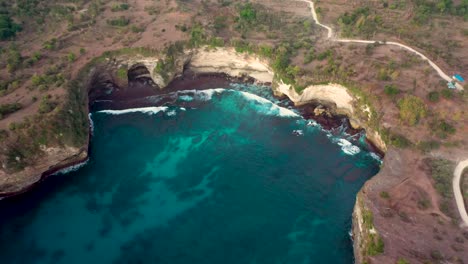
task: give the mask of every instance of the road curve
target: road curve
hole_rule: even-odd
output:
[[[463,172],[466,167],[468,167],[468,159],[458,163],[454,171],[453,186],[454,194],[458,210],[463,221],[465,227],[468,227],[468,215],[465,206],[462,193],[461,190],[461,177]]]
[[[410,47],[400,43],[396,42],[388,42],[372,40],[347,39],[340,39],[335,36],[332,28],[319,22],[317,14],[315,8],[314,2],[307,0],[297,0],[308,3],[310,7],[312,16],[316,24],[326,29],[327,31],[327,38],[334,42],[355,43],[371,44],[376,42],[383,45],[393,45],[407,50],[417,55],[429,63],[430,66],[437,72],[440,77],[448,82],[453,80],[452,78],[441,70],[441,68],[423,54]],[[460,84],[456,83],[456,88],[463,91],[463,88]]]

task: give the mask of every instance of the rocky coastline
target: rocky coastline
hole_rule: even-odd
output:
[[[162,57],[154,57],[122,56],[107,61],[103,67],[93,67],[86,76],[90,79],[85,81],[89,86],[86,90],[88,94],[89,110],[94,111],[96,102],[101,102],[99,107],[110,107],[103,102],[117,100],[119,109],[137,107],[127,103],[132,99],[145,96],[162,94],[179,90],[185,90],[189,87],[196,86],[200,89],[218,88],[233,83],[255,83],[271,85],[274,95],[281,98],[287,97],[304,118],[315,120],[328,130],[345,125],[348,133],[354,134],[366,129],[367,140],[370,149],[383,157],[387,149],[385,144],[376,131],[374,131],[355,115],[356,109],[355,99],[343,86],[336,84],[313,85],[305,88],[300,95],[290,86],[275,79],[275,75],[266,61],[254,55],[242,54],[230,48],[221,48],[212,50],[204,49],[193,50],[186,52],[174,63],[175,67],[163,76],[155,70]],[[28,191],[38,185],[48,177],[60,171],[87,161],[91,131],[88,137],[87,144],[70,156],[56,164],[52,164],[40,174],[37,181],[16,191],[0,193],[0,198],[13,197]],[[353,223],[359,223],[363,221],[361,211],[366,209],[359,208],[359,198],[353,216]],[[118,80],[116,72],[123,67],[128,71],[129,81]],[[362,231],[357,229],[360,225],[354,224],[354,232],[355,243],[360,243]],[[355,253],[357,260],[361,259],[359,251],[355,245]]]

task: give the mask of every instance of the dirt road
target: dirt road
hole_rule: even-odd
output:
[[[297,0],[308,3],[310,6],[312,16],[318,26],[319,25],[327,30],[327,38],[331,40],[331,41],[349,43],[358,43],[367,44],[378,43],[384,45],[393,45],[407,50],[417,55],[429,63],[429,64],[438,74],[442,78],[448,82],[453,80],[452,78],[441,70],[441,68],[423,54],[410,47],[400,43],[394,42],[388,42],[373,40],[346,39],[336,38],[332,28],[320,23],[315,9],[314,2],[307,0]],[[456,83],[457,89],[462,90],[464,89],[460,84]]]
[[[467,166],[468,168],[468,159],[458,163],[454,171],[453,186],[454,194],[458,210],[463,221],[465,227],[468,227],[468,215],[465,206],[463,196],[461,190],[461,178],[463,171]]]

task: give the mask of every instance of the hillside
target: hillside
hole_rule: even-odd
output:
[[[255,54],[269,62],[277,80],[292,85],[299,94],[308,86],[332,82],[344,85],[354,97],[356,111],[351,118],[359,121],[361,127],[377,134],[386,143],[379,146],[387,152],[381,172],[365,185],[356,205],[371,218],[371,227],[375,227],[385,246],[375,250],[369,250],[379,240],[373,236],[365,242],[361,260],[373,263],[395,263],[399,258],[414,263],[452,261],[468,261],[467,253],[461,241],[468,240],[468,233],[459,226],[460,217],[456,209],[451,186],[451,174],[456,161],[468,158],[466,130],[468,132],[468,96],[466,92],[449,90],[446,83],[428,63],[412,53],[393,46],[378,44],[337,43],[327,39],[325,30],[314,23],[307,3],[294,1],[169,0],[165,1],[143,0],[114,1],[102,0],[67,0],[60,1],[18,0],[13,2],[2,0],[0,4],[0,65],[0,132],[1,146],[0,195],[19,192],[39,180],[43,172],[60,165],[74,163],[85,158],[88,145],[88,96],[96,79],[89,76],[91,68],[101,70],[109,85],[125,89],[136,68],[115,67],[115,62],[124,57],[165,57],[164,61],[145,71],[162,75],[165,85],[172,79],[168,76],[179,66],[183,50],[205,47],[212,48],[233,47],[238,53]],[[395,41],[410,45],[433,60],[448,74],[459,73],[468,77],[468,5],[466,1],[443,1],[444,5],[422,0],[376,1],[355,1],[332,0],[317,2],[317,12],[322,23],[330,25],[344,38],[376,39],[384,41]]]

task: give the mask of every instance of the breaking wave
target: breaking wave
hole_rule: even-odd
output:
[[[156,114],[160,112],[164,112],[169,108],[167,107],[164,106],[160,107],[150,107],[138,108],[134,108],[122,110],[102,110],[97,112],[100,113],[104,113],[114,115],[118,115],[132,113],[138,112],[147,114],[151,115]]]

